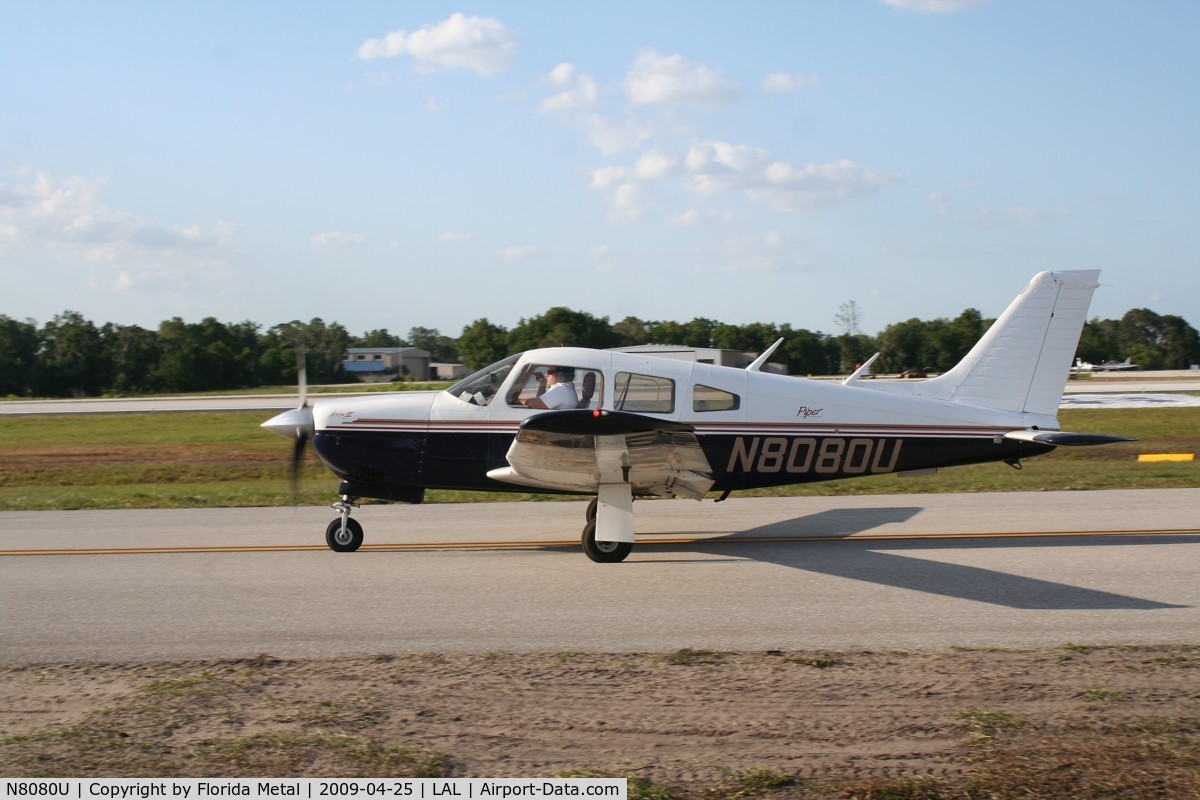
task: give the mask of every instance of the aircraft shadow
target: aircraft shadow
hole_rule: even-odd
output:
[[[846,538],[890,523],[907,521],[922,510],[919,506],[869,509],[836,509],[749,529],[687,547],[691,552],[755,560],[810,572],[1018,609],[1049,610],[1152,610],[1188,607],[1017,575],[979,567],[939,562],[894,552],[955,549],[993,549],[1019,547],[1097,546],[1096,540],[1060,539],[857,541]],[[677,552],[678,546],[640,541],[634,552]],[[774,537],[828,537],[832,542],[787,541],[769,542],[738,540]],[[1179,538],[1142,537],[1141,544],[1178,542]],[[1122,537],[1118,543],[1128,544],[1130,539]]]

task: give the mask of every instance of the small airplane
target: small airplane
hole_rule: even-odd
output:
[[[1075,364],[1070,371],[1074,373],[1108,371],[1115,371],[1131,369],[1135,369],[1137,365],[1131,363],[1131,358],[1127,357],[1122,363],[1114,360],[1110,360],[1098,365],[1085,361],[1081,358],[1076,358]]]
[[[889,382],[860,380],[878,353],[841,382],[785,376],[761,370],[781,339],[744,369],[611,350],[553,347],[514,354],[437,392],[322,398],[309,406],[301,375],[301,405],[261,425],[294,441],[293,471],[310,439],[318,456],[341,481],[334,509],[340,513],[326,528],[326,543],[337,552],[355,551],[363,542],[363,526],[349,515],[360,497],[419,504],[427,489],[546,492],[592,495],[581,537],[584,553],[595,562],[623,562],[635,543],[634,497],[679,497],[697,500],[719,491],[718,502],[737,490],[892,473],[929,474],[940,468],[994,461],[1020,468],[1022,460],[1063,447],[1131,441],[1127,437],[1061,432],[1056,414],[1099,271],[1039,272],[956,367],[932,379]]]

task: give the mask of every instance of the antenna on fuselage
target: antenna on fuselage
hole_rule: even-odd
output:
[[[880,353],[877,352],[865,362],[855,370],[852,374],[842,381],[842,385],[850,385],[857,382],[860,376],[869,369],[873,362],[879,357]]]
[[[763,366],[778,347],[783,343],[784,339],[781,337],[749,365],[746,368],[747,371],[760,371]]]

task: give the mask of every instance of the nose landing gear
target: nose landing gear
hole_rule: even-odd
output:
[[[336,552],[354,552],[362,545],[364,538],[363,528],[358,521],[350,517],[350,509],[358,506],[350,495],[342,495],[338,502],[332,503],[331,508],[340,512],[340,516],[329,523],[326,530],[326,542],[330,549]]]

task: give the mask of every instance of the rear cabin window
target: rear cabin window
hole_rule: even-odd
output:
[[[664,413],[671,413],[674,409],[675,384],[673,380],[653,376],[623,372],[618,372],[616,376],[614,396],[616,410],[635,412]]]
[[[740,407],[740,399],[739,395],[713,387],[696,384],[693,391],[693,412],[725,411],[735,410]]]

